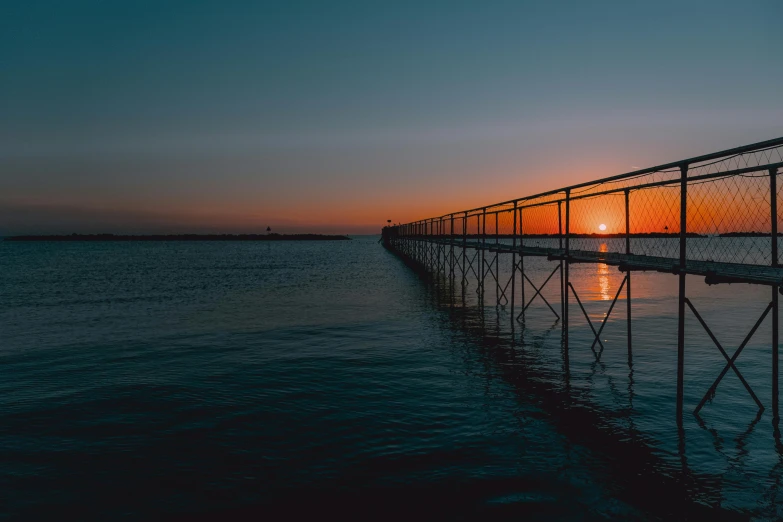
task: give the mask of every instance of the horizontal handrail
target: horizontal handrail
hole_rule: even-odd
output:
[[[403,225],[418,224],[439,221],[443,219],[471,217],[478,215],[502,213],[512,211],[514,207],[490,211],[486,209],[507,205],[517,205],[516,208],[528,208],[565,201],[565,193],[580,189],[598,186],[602,184],[620,181],[657,173],[670,174],[674,177],[670,180],[663,180],[630,187],[620,187],[597,193],[570,195],[570,201],[608,194],[680,183],[680,168],[684,166],[690,168],[699,168],[706,165],[697,165],[711,160],[720,159],[727,160],[740,155],[753,152],[760,152],[774,148],[783,146],[783,137],[756,143],[655,166],[626,173],[580,183],[548,191],[470,209],[457,211],[407,223]],[[735,175],[781,167],[781,162],[688,177],[688,182]],[[544,202],[535,203],[530,205],[518,205],[520,202],[529,201],[544,197],[556,195],[563,192],[563,197]]]

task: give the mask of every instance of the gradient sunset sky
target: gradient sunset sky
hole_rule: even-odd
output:
[[[4,4],[0,26],[0,233],[138,232],[260,232],[268,225],[281,232],[377,233],[387,219],[402,222],[509,199],[552,188],[783,135],[783,1],[501,2],[374,2],[78,1],[30,1]]]

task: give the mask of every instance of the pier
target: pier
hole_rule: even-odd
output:
[[[632,314],[632,273],[643,270],[675,275],[679,282],[676,393],[676,423],[682,427],[684,404],[685,315],[692,314],[711,339],[726,364],[693,410],[696,415],[713,396],[725,375],[733,371],[761,413],[769,406],[776,426],[779,419],[778,384],[779,296],[783,280],[783,267],[779,266],[778,230],[781,217],[778,202],[783,170],[783,137],[514,199],[384,228],[383,245],[416,269],[449,281],[451,290],[461,287],[463,296],[473,286],[480,306],[509,307],[515,320],[524,323],[526,311],[537,298],[544,302],[561,326],[566,369],[569,350],[583,347],[569,346],[570,315],[582,313],[593,339],[590,349],[598,361],[604,349],[600,336],[623,292],[626,301],[627,345],[629,365],[633,355]],[[686,279],[689,275],[709,284],[749,284],[770,286],[770,301],[738,347],[724,347],[688,297]],[[616,267],[624,276],[601,323],[593,323],[580,299],[579,290],[569,276],[569,267],[575,263],[593,263]],[[771,398],[766,403],[759,398],[735,364],[762,323],[771,320],[770,357]],[[553,264],[543,281],[533,281],[525,267],[525,258],[543,258]],[[541,292],[549,285],[559,285],[560,303],[551,303]]]

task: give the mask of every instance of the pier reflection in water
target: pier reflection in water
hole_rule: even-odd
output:
[[[597,325],[607,314],[607,302],[620,298],[600,337],[606,347],[596,358],[589,348],[594,339],[584,317],[571,313],[569,350],[563,348],[561,323],[542,300],[533,301],[519,322],[512,317],[510,305],[487,306],[470,284],[464,289],[445,278],[425,278],[430,282],[436,305],[451,315],[454,325],[480,340],[488,360],[498,365],[500,377],[529,391],[534,389],[564,432],[588,446],[611,447],[618,456],[616,464],[624,480],[641,482],[638,486],[669,498],[678,490],[685,489],[697,502],[761,516],[781,517],[783,506],[778,498],[783,462],[780,433],[770,413],[759,412],[734,374],[723,380],[712,402],[697,415],[687,415],[680,429],[671,421],[674,407],[677,335],[677,279],[663,274],[644,272],[633,273],[633,350],[628,349],[625,307],[628,303],[618,291],[625,275],[614,266],[577,264],[571,266],[571,280],[590,319]],[[688,277],[691,299],[711,322],[715,333],[726,346],[738,346],[767,303],[769,288],[749,285],[705,285],[702,277]],[[725,362],[694,316],[686,319],[687,349],[685,403],[694,406]],[[761,398],[769,396],[769,322],[762,324],[736,364]],[[533,281],[541,281],[551,273],[552,262],[539,258],[525,259],[525,269]],[[561,292],[556,282],[541,289],[541,295],[551,303],[558,303]],[[487,304],[495,302],[494,286],[487,285],[483,299]],[[511,272],[500,268],[501,277],[509,277]]]

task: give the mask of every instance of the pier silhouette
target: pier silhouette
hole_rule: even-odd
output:
[[[772,391],[769,404],[776,427],[779,419],[778,385],[779,295],[783,279],[778,248],[780,214],[778,201],[783,171],[783,137],[728,150],[708,154],[489,205],[383,228],[382,244],[416,270],[447,281],[452,293],[461,287],[463,299],[468,288],[474,284],[479,306],[508,306],[517,321],[524,322],[527,310],[537,298],[544,303],[560,325],[564,354],[564,372],[568,373],[569,334],[574,303],[582,314],[592,334],[591,352],[599,363],[605,348],[600,337],[621,295],[625,291],[628,363],[632,367],[633,353],[632,316],[632,273],[642,271],[665,273],[678,277],[676,423],[682,427],[684,400],[685,313],[695,317],[724,359],[725,365],[693,410],[697,416],[730,371],[737,376],[762,415],[766,407],[737,367],[736,361],[768,315],[771,321],[770,364]],[[686,293],[687,275],[703,277],[706,284],[748,284],[770,286],[770,301],[737,348],[724,347]],[[600,324],[592,322],[568,269],[576,263],[616,267],[624,276]],[[533,281],[524,259],[539,258],[553,263],[543,281]],[[560,303],[551,303],[542,292],[550,285],[558,285]]]

